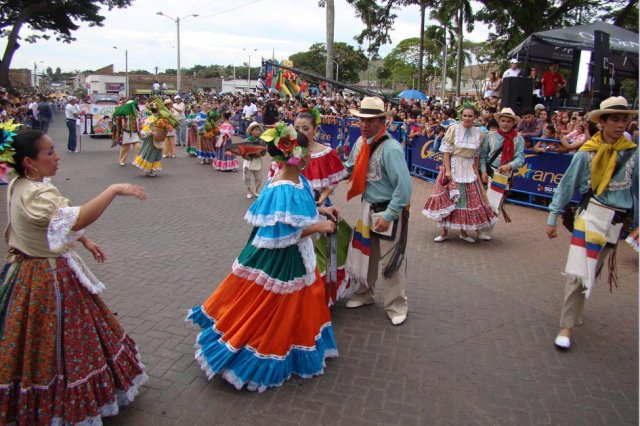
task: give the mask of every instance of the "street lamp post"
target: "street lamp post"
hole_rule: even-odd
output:
[[[38,91],[37,90],[37,63],[44,63],[44,61],[36,61],[38,62],[34,62],[34,69],[33,80],[33,84],[34,90]]]
[[[128,51],[129,50],[125,49],[125,98],[129,99],[129,87],[128,68]],[[115,49],[121,50],[122,49],[117,49],[119,48],[115,46],[112,47]]]
[[[338,81],[339,81],[339,67],[340,65],[339,58],[340,60],[339,56],[335,55],[335,60],[333,60],[333,62],[336,67],[336,75],[335,80]]]
[[[257,52],[257,47],[252,50],[244,48],[243,47],[243,51],[248,52],[248,76],[247,81],[248,85],[247,90],[250,91],[251,89],[251,78],[250,80],[251,74],[251,65],[250,67],[251,61],[250,63],[252,53]]]
[[[175,22],[177,27],[177,70],[176,89],[178,93],[181,91],[181,77],[180,56],[180,21],[192,17],[198,17],[198,14],[191,14],[181,18],[179,17],[173,18],[165,14],[161,11],[159,11],[155,14],[159,15],[164,16],[171,20]]]

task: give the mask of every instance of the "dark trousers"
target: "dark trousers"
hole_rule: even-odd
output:
[[[49,120],[47,119],[42,119],[40,120],[39,121],[39,130],[44,131],[42,132],[48,133],[49,125]]]
[[[74,119],[67,119],[66,122],[67,127],[69,132],[67,149],[70,151],[75,151],[76,149],[76,143],[77,139],[76,132],[76,120]]]
[[[557,106],[557,96],[553,95],[554,96],[546,96],[545,99],[545,105],[548,112],[549,116],[556,110]]]

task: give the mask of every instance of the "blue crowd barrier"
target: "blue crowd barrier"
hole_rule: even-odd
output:
[[[346,127],[348,134],[347,139],[350,153],[353,146],[357,140],[361,135],[361,133],[358,122],[358,119],[351,117],[346,120]],[[404,122],[394,122],[395,130],[388,128],[389,134],[401,143],[405,143],[407,134],[404,128]]]
[[[242,114],[243,113],[239,112],[230,117],[230,122],[233,126],[235,131],[235,134],[240,136],[244,136],[244,129],[242,121]]]
[[[525,162],[523,166],[514,171],[513,183],[508,201],[512,203],[536,208],[547,209],[548,202],[553,195],[572,158],[572,154],[544,153],[539,153],[529,150],[525,150]],[[434,140],[429,140],[422,135],[413,139],[410,147],[406,148],[406,159],[410,172],[414,176],[433,182],[437,176],[438,169],[443,159],[443,153],[431,150]],[[579,202],[580,197],[574,195],[573,202]]]
[[[318,142],[336,149],[342,147],[344,143],[345,132],[346,132],[345,128],[346,124],[344,119],[339,117],[333,117],[329,120],[323,118],[323,121],[330,121],[321,124],[319,127]],[[330,122],[335,120],[335,123]]]

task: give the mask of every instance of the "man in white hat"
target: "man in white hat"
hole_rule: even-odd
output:
[[[600,109],[592,111],[588,116],[591,121],[600,125],[601,130],[584,143],[572,160],[557,188],[549,208],[549,215],[545,232],[550,239],[557,236],[556,226],[557,218],[577,191],[584,196],[576,218],[566,217],[574,227],[565,272],[567,278],[563,305],[560,318],[560,330],[555,340],[555,347],[565,351],[571,347],[571,332],[574,326],[581,324],[585,302],[606,259],[614,250],[619,239],[624,218],[633,210],[634,224],[638,224],[638,156],[637,145],[624,137],[627,124],[639,111],[629,109],[625,97],[611,97],[600,103]],[[610,267],[609,274],[609,285],[616,279]]]
[[[185,105],[182,100],[180,95],[175,95],[173,104],[171,106],[171,111],[176,119],[180,122],[180,128],[176,130],[176,145],[181,146],[186,145],[186,136],[187,128],[186,124]]]
[[[480,167],[482,182],[488,184],[487,197],[495,213],[499,215],[501,209],[505,215],[503,207],[504,197],[508,191],[513,172],[524,164],[524,139],[518,134],[516,127],[520,121],[520,117],[515,114],[511,108],[504,108],[499,112],[495,113],[494,117],[498,123],[498,131],[488,133],[483,144],[480,156]],[[491,240],[491,228],[478,232],[478,240]],[[507,215],[505,220],[510,221]]]
[[[518,67],[518,59],[514,58],[510,60],[510,68],[506,70],[503,74],[502,78],[517,77],[521,76],[521,71]]]
[[[68,99],[68,103],[65,107],[65,113],[66,123],[68,131],[68,138],[67,151],[73,153],[77,152],[76,149],[77,137],[76,122],[80,115],[80,108],[78,104],[78,99],[72,96]]]
[[[382,286],[385,311],[393,325],[400,325],[406,320],[408,311],[404,271],[402,266],[408,230],[408,207],[411,197],[412,185],[402,146],[388,134],[385,125],[387,115],[383,101],[376,97],[364,97],[359,109],[351,109],[350,113],[358,118],[362,135],[356,142],[345,165],[351,173],[350,181],[352,185],[347,195],[348,199],[361,195],[362,204],[361,213],[355,224],[346,262],[346,273],[355,292],[346,304],[346,308],[356,308],[374,303],[374,288],[377,282]]]

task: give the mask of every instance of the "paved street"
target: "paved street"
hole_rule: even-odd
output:
[[[239,392],[218,377],[209,382],[194,360],[196,329],[183,321],[188,309],[204,300],[227,273],[251,231],[242,218],[251,201],[245,198],[241,173],[220,173],[184,155],[184,148],[178,148],[178,159],[165,159],[160,177],[148,178],[131,165],[119,167],[116,149],[110,149],[110,140],[82,137],[82,153],[67,153],[63,115],[58,115],[50,131],[62,160],[54,182],[75,204],[83,204],[112,182],[142,183],[150,195],[147,202],[118,197],[100,220],[88,229],[88,235],[102,246],[108,258],[104,265],[95,264],[86,251],[79,251],[108,288],[103,297],[139,345],[150,379],[135,402],[114,418],[106,420],[106,425],[215,425],[219,424],[382,425],[603,425],[638,424],[638,257],[627,244],[618,246],[619,287],[610,293],[607,285],[601,281],[588,302],[584,325],[575,331],[572,351],[560,354],[553,348],[564,285],[563,270],[570,235],[560,226],[560,237],[550,242],[543,232],[546,212],[518,206],[507,206],[513,222],[497,224],[493,241],[471,245],[456,238],[441,244],[434,243],[436,225],[420,213],[432,185],[415,178],[408,254],[407,289],[411,312],[404,326],[393,327],[384,314],[380,297],[375,305],[348,311],[342,304],[331,309],[340,358],[328,360],[324,376],[305,380],[294,377],[280,388],[262,393]],[[359,203],[345,203],[345,185],[332,198],[347,219],[353,218]],[[4,190],[0,204],[3,226],[6,222],[6,202]]]

